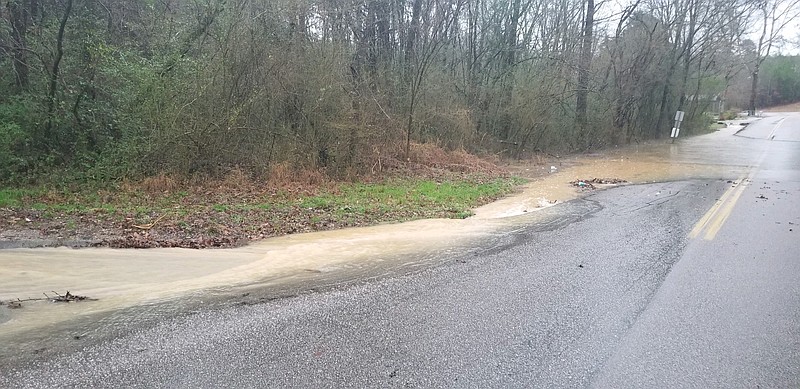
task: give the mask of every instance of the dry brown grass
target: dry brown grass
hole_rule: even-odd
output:
[[[240,168],[236,167],[236,168],[230,170],[223,178],[218,181],[218,186],[230,189],[237,190],[246,190],[252,187],[254,182],[249,174]]]
[[[293,170],[289,162],[285,162],[277,164],[271,166],[268,175],[268,179],[270,183],[277,185],[288,183],[292,182],[293,178]]]
[[[322,186],[328,184],[331,180],[320,170],[305,168],[294,168],[287,161],[273,166],[270,170],[267,182],[269,185],[277,187],[311,186]]]
[[[181,186],[178,180],[171,176],[164,173],[161,173],[155,176],[146,178],[139,183],[131,186],[138,187],[146,193],[151,194],[170,193],[178,190]]]
[[[504,163],[496,155],[482,156],[471,154],[463,149],[447,150],[439,144],[431,143],[412,143],[408,160],[405,159],[405,145],[397,144],[390,146],[383,145],[380,149],[376,147],[369,159],[364,163],[369,163],[370,169],[365,174],[357,178],[361,181],[379,181],[383,178],[400,176],[435,177],[451,174],[481,174],[501,176],[507,175],[508,171],[503,167]]]
[[[164,173],[138,181],[121,183],[117,193],[100,194],[104,197],[140,198],[143,193],[147,199],[155,200],[184,192],[181,196],[198,201],[213,203],[217,202],[224,203],[267,195],[293,196],[298,194],[312,195],[322,190],[335,190],[337,183],[343,180],[365,182],[378,182],[390,177],[438,177],[453,174],[483,174],[497,176],[506,176],[509,170],[501,166],[501,161],[496,157],[482,158],[462,150],[448,151],[438,145],[413,143],[411,149],[411,155],[408,162],[402,160],[402,148],[380,150],[376,148],[373,155],[374,161],[363,161],[375,165],[364,172],[349,171],[344,178],[340,176],[336,179],[326,174],[324,170],[307,168],[298,168],[287,162],[276,164],[270,167],[267,177],[256,177],[247,170],[239,168],[230,169],[224,176],[215,178],[194,176],[190,178],[183,178]]]
[[[464,150],[447,151],[436,145],[432,144],[412,144],[410,155],[411,162],[427,167],[459,173],[503,174],[507,171],[498,165],[499,161],[495,157],[495,161],[490,161],[469,153]]]
[[[763,111],[768,112],[800,112],[800,102],[795,103],[779,106],[768,108]]]

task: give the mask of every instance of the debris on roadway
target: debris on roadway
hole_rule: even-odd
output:
[[[0,306],[4,305],[10,309],[18,309],[23,307],[22,302],[39,301],[49,301],[55,303],[65,303],[85,301],[97,301],[97,299],[86,297],[88,296],[75,295],[68,291],[63,295],[53,291],[52,292],[56,296],[50,296],[46,293],[43,293],[45,297],[43,298],[36,298],[20,299],[5,301],[0,301]]]
[[[617,185],[627,183],[628,181],[622,179],[614,178],[603,178],[605,179],[597,178],[585,180],[579,180],[571,181],[570,184],[581,189],[588,190],[593,190],[597,189],[596,185]]]

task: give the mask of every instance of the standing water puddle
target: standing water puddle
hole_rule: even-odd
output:
[[[423,220],[399,224],[294,235],[268,239],[242,248],[218,250],[150,249],[143,250],[46,248],[0,250],[0,300],[39,298],[52,291],[84,295],[98,300],[74,303],[26,302],[18,309],[0,308],[0,361],[14,360],[68,346],[53,344],[101,337],[119,327],[190,311],[212,300],[222,301],[257,290],[269,290],[272,296],[286,295],[288,290],[302,291],[321,286],[408,273],[471,250],[480,250],[499,242],[514,231],[539,223],[545,228],[577,219],[596,210],[592,202],[582,201],[568,203],[560,207],[549,207],[579,198],[586,193],[570,185],[570,181],[595,178],[619,178],[635,183],[701,178],[734,178],[747,168],[754,152],[752,144],[731,135],[739,128],[733,126],[713,134],[679,141],[675,144],[662,143],[618,149],[598,156],[586,156],[554,163],[553,174],[550,166],[532,166],[520,168],[519,175],[538,176],[518,194],[477,209],[474,217],[464,220]],[[547,175],[538,174],[537,169],[547,169]]]

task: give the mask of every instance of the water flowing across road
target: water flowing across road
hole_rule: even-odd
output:
[[[46,248],[0,250],[0,300],[40,298],[45,293],[68,291],[98,299],[82,303],[57,304],[41,301],[25,302],[23,308],[13,310],[0,306],[0,344],[9,345],[0,351],[0,362],[18,362],[76,348],[163,317],[190,312],[209,305],[237,303],[246,304],[366,280],[413,272],[452,258],[448,253],[481,252],[512,243],[515,231],[522,228],[552,229],[584,218],[599,210],[595,202],[580,198],[584,193],[569,184],[572,180],[597,178],[619,178],[635,183],[692,179],[737,179],[751,168],[752,155],[765,152],[769,141],[780,141],[784,135],[778,129],[768,134],[746,134],[739,123],[733,123],[726,128],[713,134],[681,140],[675,143],[661,142],[616,149],[602,154],[567,158],[554,163],[554,172],[541,176],[536,169],[551,170],[551,166],[518,166],[517,173],[536,177],[518,194],[477,209],[474,217],[464,220],[423,220],[406,223],[287,236],[269,239],[240,248],[219,250],[155,249],[142,250]],[[769,116],[764,119],[779,123],[783,116]],[[744,136],[765,140],[756,143]]]

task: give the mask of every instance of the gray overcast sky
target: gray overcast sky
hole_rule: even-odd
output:
[[[781,35],[787,42],[773,47],[772,54],[796,55],[800,55],[800,17],[798,17],[787,25]],[[619,14],[622,9],[633,2],[632,0],[606,0],[597,2],[600,8],[598,13],[600,17],[611,18],[607,21],[614,26],[617,22],[614,16]],[[745,36],[757,43],[760,33],[758,26],[753,25],[750,29],[750,33]],[[792,14],[798,14],[800,10],[794,9],[785,11],[783,15]],[[614,28],[610,26],[607,28]]]

